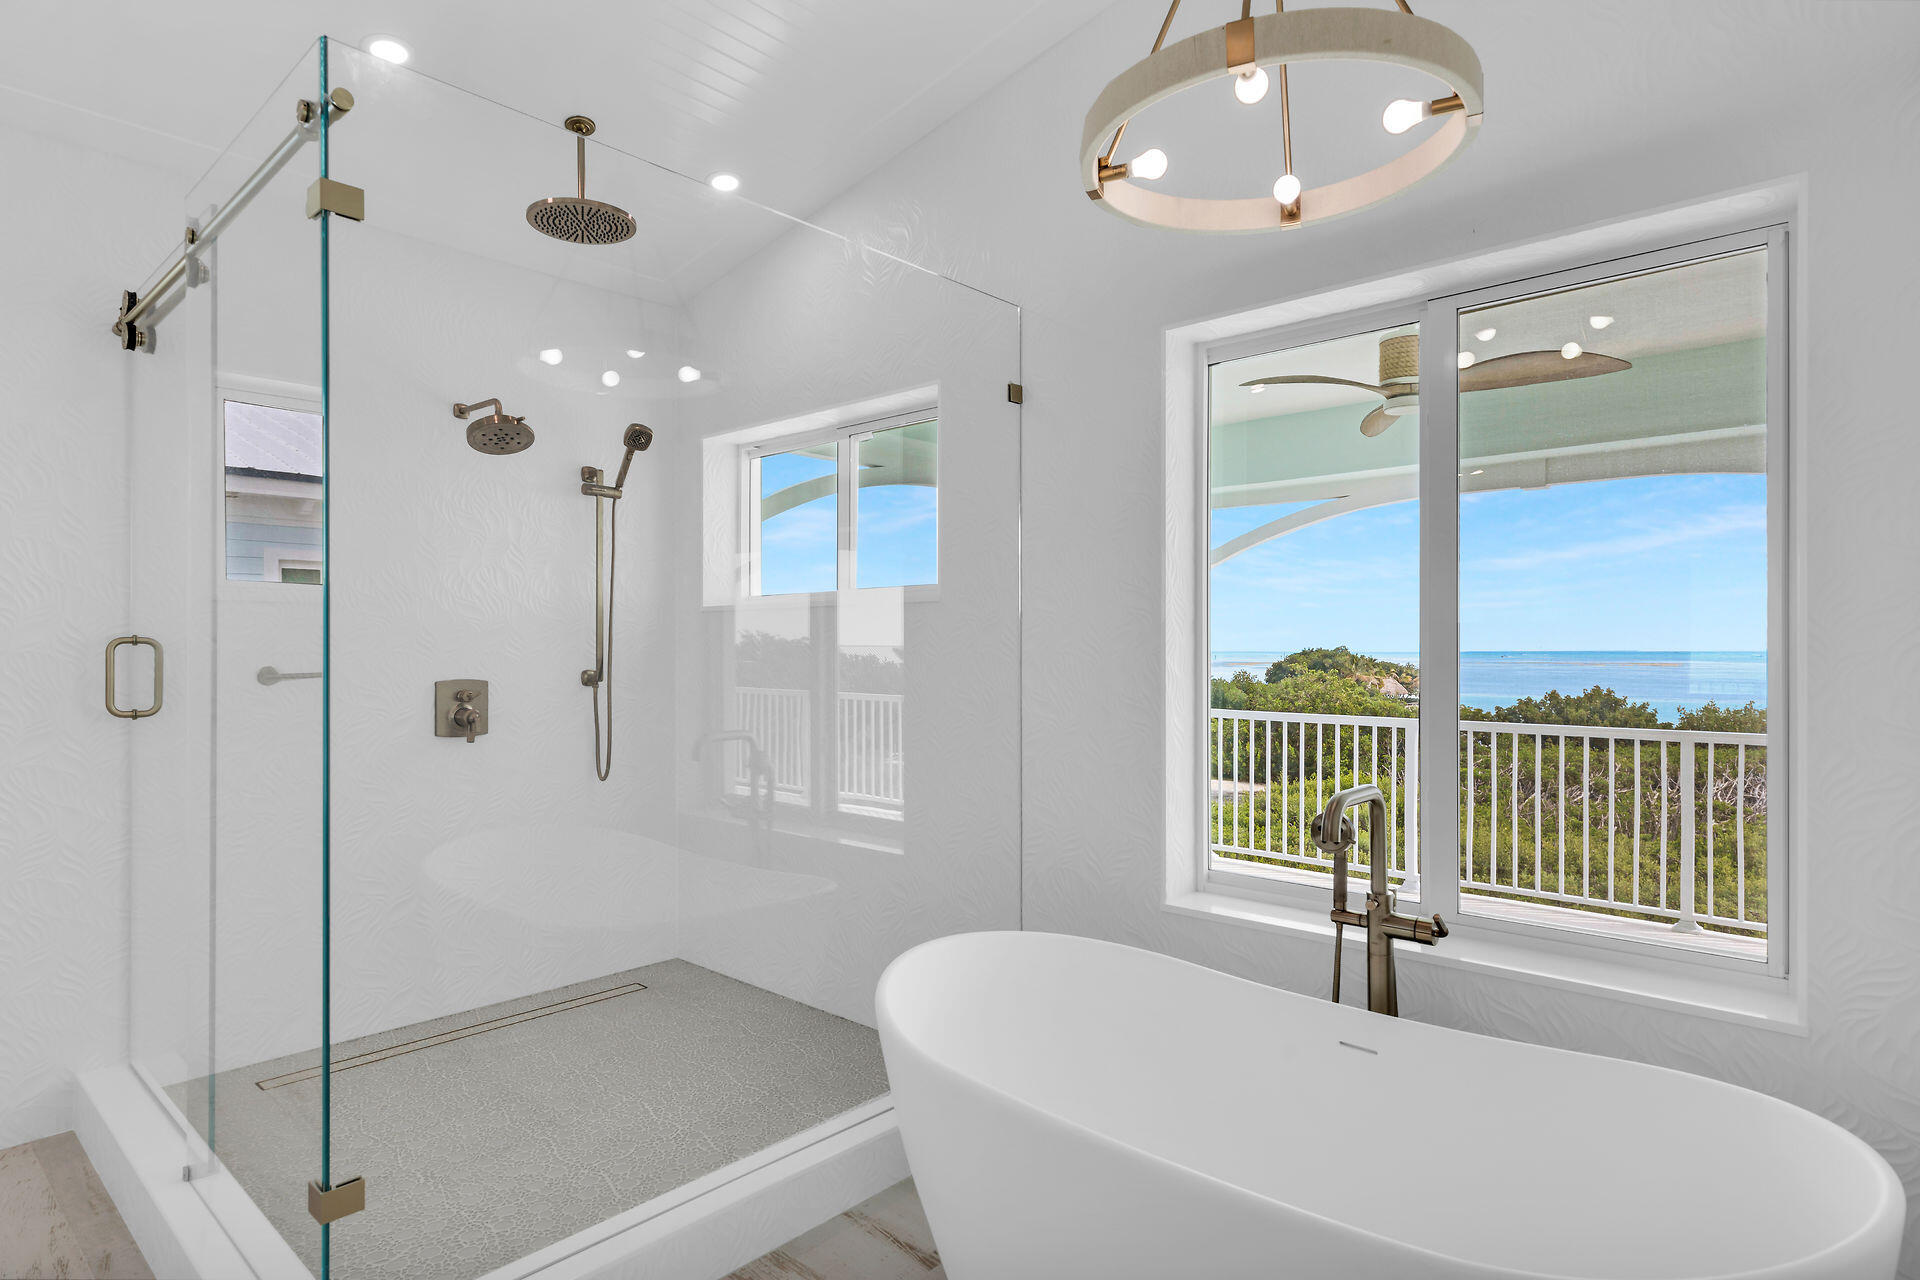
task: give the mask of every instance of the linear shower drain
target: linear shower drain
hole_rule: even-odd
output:
[[[337,1073],[563,1012],[646,990],[645,984],[630,983],[475,1023],[334,1061],[331,1065],[332,1073]],[[268,1090],[319,1078],[321,1071],[317,1066],[256,1081],[258,1089]]]

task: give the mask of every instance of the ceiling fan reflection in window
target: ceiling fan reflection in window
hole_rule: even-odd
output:
[[[1350,386],[1379,396],[1384,400],[1360,421],[1360,431],[1367,437],[1379,436],[1399,417],[1418,409],[1419,341],[1418,333],[1401,333],[1383,338],[1379,345],[1379,381],[1378,385],[1325,375],[1282,375],[1255,379],[1239,384],[1244,387],[1311,384]],[[1628,361],[1583,350],[1571,342],[1559,350],[1526,351],[1475,362],[1469,355],[1459,374],[1459,390],[1464,393],[1584,378],[1622,371],[1632,367]]]

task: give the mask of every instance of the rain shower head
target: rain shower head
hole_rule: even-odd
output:
[[[454,417],[465,420],[472,411],[492,406],[493,413],[470,422],[466,434],[468,445],[481,453],[497,455],[515,454],[528,448],[534,443],[535,435],[524,418],[506,414],[498,398],[473,404],[454,404],[453,409]]]
[[[637,222],[630,214],[616,206],[587,198],[585,192],[586,150],[585,139],[595,131],[594,121],[584,116],[567,117],[565,127],[576,135],[577,159],[577,195],[552,197],[534,201],[526,209],[527,222],[537,231],[552,238],[575,244],[607,245],[623,242],[637,234]]]

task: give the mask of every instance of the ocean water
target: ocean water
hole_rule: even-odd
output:
[[[1599,684],[1632,700],[1650,702],[1661,721],[1673,721],[1681,706],[1696,707],[1711,699],[1723,706],[1767,705],[1767,664],[1765,651],[1688,652],[1684,651],[1462,651],[1461,658],[1461,702],[1489,710],[1527,696],[1537,697],[1553,690],[1574,694]],[[1242,669],[1262,678],[1268,665],[1285,654],[1274,653],[1218,652],[1212,654],[1212,675],[1226,679]],[[1385,652],[1372,655],[1391,662],[1412,663],[1417,655]]]

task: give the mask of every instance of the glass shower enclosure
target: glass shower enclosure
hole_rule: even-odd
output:
[[[138,447],[170,481],[133,514],[154,583],[146,604],[172,629],[168,731],[136,746],[134,1063],[177,1119],[182,1168],[257,1274],[381,1277],[515,1276],[633,1256],[662,1276],[722,1271],[903,1173],[873,1023],[874,982],[903,949],[955,931],[1020,927],[1018,309],[867,242],[851,205],[799,219],[646,159],[648,137],[525,113],[322,39],[196,189],[188,216],[205,218],[299,127],[312,135],[199,253],[188,295],[154,356],[180,368],[189,410]]]

